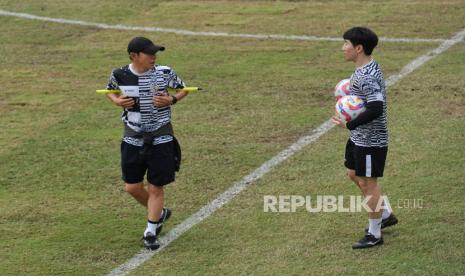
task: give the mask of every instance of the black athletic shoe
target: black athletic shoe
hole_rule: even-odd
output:
[[[168,220],[170,218],[171,214],[172,213],[170,209],[166,208],[163,208],[162,213],[162,215],[158,223],[156,231],[156,235],[159,235],[160,231],[161,232],[164,222]]]
[[[391,213],[389,217],[385,219],[382,219],[381,225],[381,229],[395,225],[398,223],[398,219],[395,217],[393,213]],[[365,228],[365,233],[368,233],[369,228]]]
[[[382,220],[381,229],[395,225],[398,223],[398,219],[391,213],[389,217],[385,219]]]
[[[355,249],[360,249],[367,248],[383,244],[383,239],[382,237],[378,238],[375,238],[372,234],[368,233],[369,234],[366,234],[364,238],[357,242],[352,245],[352,248]]]
[[[157,236],[152,233],[148,232],[143,238],[144,246],[146,249],[155,250],[159,248],[160,246],[160,245],[157,239]]]

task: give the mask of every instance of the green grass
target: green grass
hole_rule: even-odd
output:
[[[0,104],[2,110],[0,146],[0,274],[55,274],[96,275],[106,273],[140,251],[139,237],[145,226],[145,211],[124,193],[119,171],[119,143],[121,132],[118,109],[93,91],[105,86],[111,69],[127,63],[126,43],[134,35],[145,35],[166,46],[168,50],[159,55],[159,63],[173,66],[189,85],[200,85],[209,91],[190,96],[174,107],[175,132],[183,147],[184,162],[176,183],[167,187],[167,203],[174,211],[174,216],[165,227],[165,233],[210,201],[232,184],[327,119],[333,112],[332,88],[340,79],[348,77],[353,69],[352,64],[342,62],[341,43],[280,41],[196,37],[106,30],[0,17],[1,60],[0,77],[2,84]],[[402,224],[385,233],[386,245],[379,249],[353,253],[349,245],[359,237],[366,220],[364,214],[310,214],[303,212],[288,214],[263,213],[263,195],[358,194],[345,178],[341,162],[346,133],[341,130],[333,130],[273,171],[206,220],[193,228],[140,268],[134,274],[328,274],[343,273],[458,274],[463,271],[463,203],[464,165],[465,82],[459,73],[464,71],[465,48],[462,42],[389,89],[391,141],[386,177],[381,181],[391,199],[418,198],[424,199],[425,209],[396,209]],[[337,1],[323,2],[212,1],[164,2],[145,1],[140,11],[122,2],[50,1],[0,1],[2,9],[90,21],[214,31],[301,34],[338,36],[348,27],[359,23],[362,17],[382,36],[446,38],[465,27],[460,19],[465,13],[461,1],[436,2],[412,1],[367,2],[364,8],[354,8],[354,2]],[[374,56],[383,66],[386,77],[395,73],[412,60],[438,45],[429,43],[381,43]],[[173,16],[163,16],[173,10],[178,10]],[[347,16],[339,19],[342,10]]]
[[[400,0],[378,1],[365,1],[361,2],[356,0],[344,1],[248,1],[161,1],[145,0],[131,3],[121,0],[95,2],[90,0],[78,1],[66,0],[62,1],[52,0],[35,1],[31,0],[16,1],[12,0],[2,0],[2,9],[21,12],[29,12],[39,15],[102,22],[182,29],[197,31],[220,31],[242,33],[276,33],[300,35],[341,36],[341,31],[355,25],[369,25],[376,29],[381,36],[398,37],[421,37],[448,38],[458,29],[464,27],[462,18],[465,11],[464,0],[452,0],[444,1],[424,0],[404,1]],[[75,11],[84,11],[77,16]]]

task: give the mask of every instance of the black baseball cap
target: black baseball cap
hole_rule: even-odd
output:
[[[135,37],[129,42],[127,50],[128,50],[128,53],[134,52],[137,53],[141,52],[152,55],[159,51],[164,51],[165,47],[159,45],[155,45],[150,39],[143,37]]]

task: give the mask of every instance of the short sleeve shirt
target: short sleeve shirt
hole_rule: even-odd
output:
[[[186,86],[182,79],[178,77],[175,71],[168,66],[156,65],[145,73],[139,74],[134,71],[131,64],[113,70],[106,89],[118,89],[128,96],[134,98],[135,104],[132,108],[123,110],[121,117],[124,124],[136,132],[140,133],[145,132],[152,132],[171,122],[171,110],[170,106],[159,108],[153,105],[153,96],[159,95],[169,88],[179,89]],[[133,145],[139,146],[143,146],[143,139],[131,137],[123,137],[123,141]],[[165,135],[160,137],[154,137],[153,144],[157,144],[169,142],[173,140],[172,135]]]
[[[377,101],[383,102],[383,111],[382,115],[370,122],[359,126],[350,132],[350,140],[359,146],[370,147],[388,147],[387,112],[387,104],[385,84],[383,73],[380,66],[376,61],[372,60],[371,62],[355,70],[351,77],[350,84],[350,94],[358,96],[366,103]]]

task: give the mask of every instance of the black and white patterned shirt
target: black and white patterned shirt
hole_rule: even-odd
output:
[[[139,74],[132,68],[132,64],[113,70],[111,74],[107,89],[119,89],[126,95],[134,99],[135,105],[130,109],[124,109],[121,116],[124,124],[136,132],[152,132],[171,122],[171,110],[170,106],[159,108],[153,105],[153,96],[160,95],[169,88],[177,89],[186,87],[184,82],[177,76],[174,70],[167,66],[156,65],[145,73]],[[170,142],[174,139],[170,134],[158,137],[154,137],[153,145]],[[123,141],[132,145],[139,146],[143,146],[143,138],[123,137]]]
[[[380,66],[376,61],[373,60],[365,65],[356,69],[354,73],[352,74],[350,82],[350,94],[358,96],[366,103],[377,101],[383,102],[383,111],[382,115],[370,122],[359,126],[355,129],[350,131],[350,138],[356,145],[366,147],[388,147],[387,106],[385,85],[383,73]]]

